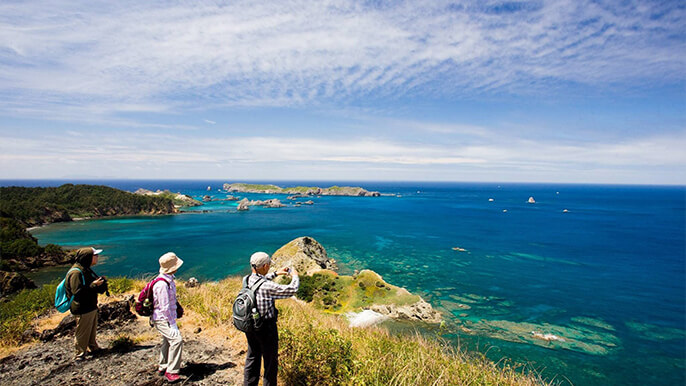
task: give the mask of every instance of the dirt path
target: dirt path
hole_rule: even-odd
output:
[[[139,318],[130,322],[110,329],[98,328],[98,343],[106,350],[93,358],[80,362],[74,362],[73,333],[44,343],[39,342],[24,348],[7,357],[0,360],[0,385],[92,385],[96,384],[121,385],[166,385],[164,378],[156,374],[160,338],[154,329],[149,326],[146,318]],[[232,348],[228,342],[222,341],[221,334],[194,333],[191,326],[181,329],[184,338],[183,361],[181,372],[182,378],[177,384],[214,385],[233,385],[242,384],[242,376],[245,353],[242,349]],[[135,339],[136,344],[121,351],[109,348],[112,341],[123,334]]]

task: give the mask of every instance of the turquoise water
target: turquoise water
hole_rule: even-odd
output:
[[[420,294],[446,315],[449,323],[442,336],[463,347],[480,350],[496,361],[506,357],[541,371],[545,377],[576,384],[607,385],[684,384],[686,292],[685,253],[685,187],[660,187],[499,184],[393,184],[349,183],[392,195],[374,198],[342,197],[313,198],[315,205],[274,209],[253,208],[248,212],[236,212],[234,202],[212,202],[197,208],[208,212],[155,217],[134,217],[56,224],[32,231],[41,243],[57,243],[68,246],[95,245],[106,250],[97,272],[108,275],[143,275],[156,271],[158,257],[171,249],[186,261],[179,275],[211,280],[248,272],[247,257],[256,250],[272,251],[294,238],[306,235],[316,238],[339,263],[343,272],[366,268],[374,269],[390,282]],[[107,185],[127,190],[165,188],[199,197],[206,194],[223,199],[219,181],[103,181]],[[23,182],[19,185],[57,185],[57,181]],[[59,269],[40,274],[45,279],[60,274]],[[310,185],[328,186],[334,183],[306,182]],[[254,199],[278,196],[242,195]],[[537,203],[527,204],[530,195]]]

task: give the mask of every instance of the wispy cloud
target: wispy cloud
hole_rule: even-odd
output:
[[[379,168],[400,173],[411,179],[462,179],[475,173],[483,179],[507,181],[512,173],[524,170],[531,172],[540,171],[563,180],[589,181],[599,177],[588,174],[599,170],[610,176],[638,168],[649,168],[673,175],[672,183],[686,183],[686,175],[681,167],[686,163],[686,155],[681,150],[686,147],[686,135],[648,137],[615,144],[590,145],[578,143],[563,144],[503,137],[483,145],[450,146],[446,145],[421,145],[374,138],[353,138],[343,141],[320,139],[273,137],[213,138],[189,138],[172,135],[144,134],[104,138],[99,133],[81,133],[80,137],[51,136],[30,139],[7,135],[0,138],[0,167],[15,174],[3,176],[8,178],[25,177],[44,178],[76,174],[97,175],[98,171],[144,178],[193,178],[201,170],[208,172],[220,167],[227,178],[253,172],[269,178],[283,178],[283,167],[292,175],[312,176],[315,171],[325,166],[329,173],[340,178],[339,171],[354,170],[356,178],[372,179]]]
[[[259,106],[315,104],[325,99],[343,102],[369,97],[385,98],[460,95],[491,92],[520,94],[547,93],[571,83],[599,87],[628,87],[653,83],[674,84],[686,79],[685,10],[677,2],[553,1],[475,1],[458,5],[445,1],[420,2],[410,1],[383,5],[340,1],[318,2],[299,0],[271,2],[192,2],[172,5],[162,2],[102,2],[57,0],[45,3],[2,2],[0,12],[0,112],[17,114],[40,110],[56,111],[63,105],[88,105],[92,113],[170,111],[179,106],[222,105]]]

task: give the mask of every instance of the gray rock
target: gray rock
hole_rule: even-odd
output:
[[[23,289],[31,289],[36,288],[35,283],[21,274],[17,272],[0,271],[0,296],[5,296],[22,290]]]
[[[199,282],[198,281],[195,277],[191,277],[188,281],[187,280],[186,287],[193,288],[199,286]]]

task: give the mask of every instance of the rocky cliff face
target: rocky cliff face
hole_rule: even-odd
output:
[[[312,238],[305,236],[293,240],[280,248],[272,256],[272,266],[274,271],[284,267],[294,266],[301,274],[306,274],[310,275],[315,272],[325,269],[336,270],[335,260],[328,257],[326,251],[322,245]]]

